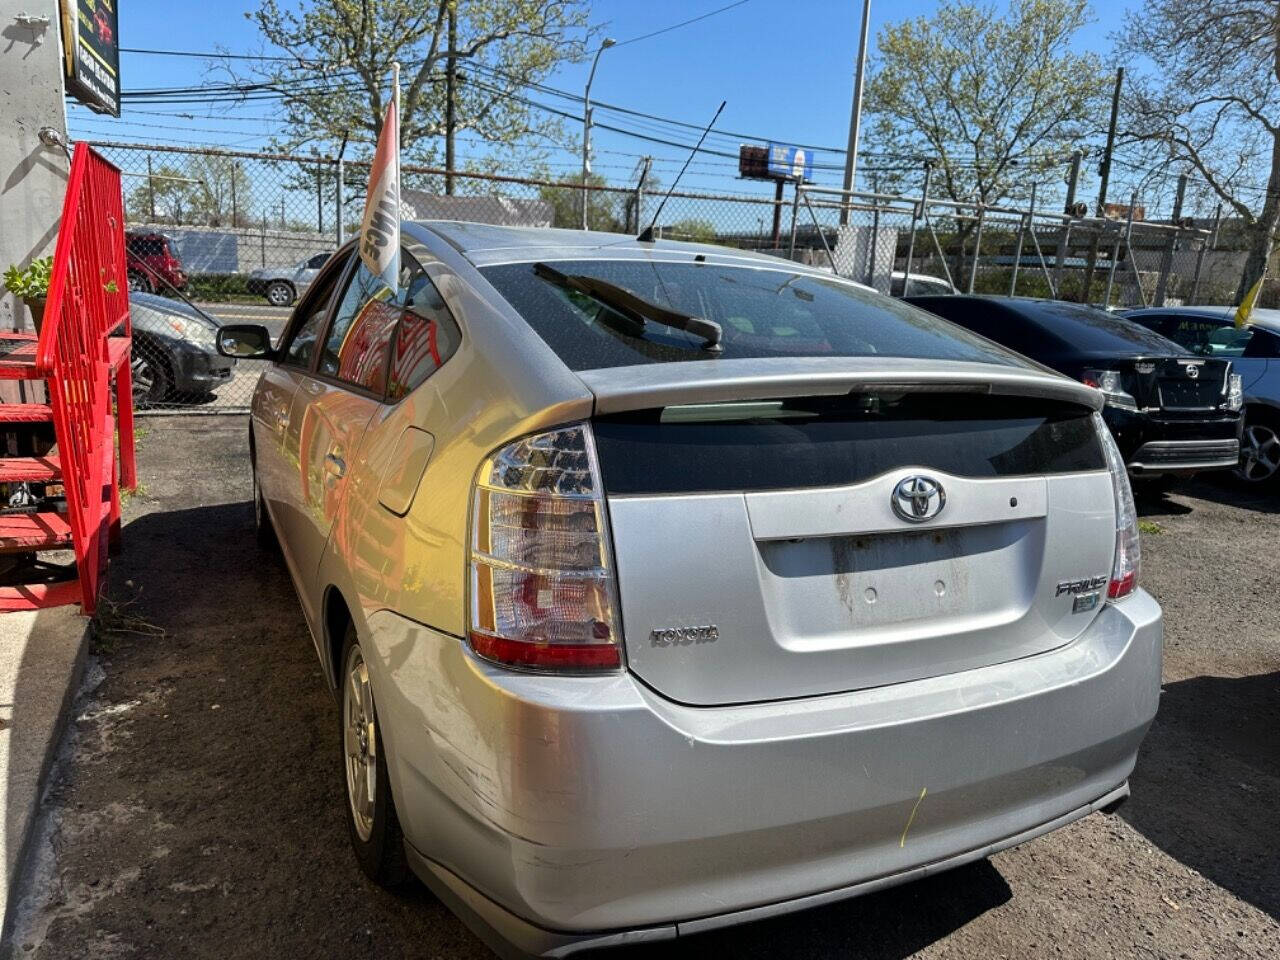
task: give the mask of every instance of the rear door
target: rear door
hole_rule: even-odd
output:
[[[335,306],[313,371],[303,378],[295,394],[283,445],[285,462],[296,464],[289,488],[289,508],[284,512],[285,534],[299,580],[309,592],[346,486],[345,480],[359,449],[366,427],[382,403],[385,391],[390,347],[404,299],[357,262]],[[306,598],[314,614],[319,598],[313,595]]]
[[[921,679],[1040,653],[1068,642],[1086,627],[1101,607],[1116,540],[1111,486],[1089,410],[1071,403],[976,393],[915,392],[896,387],[892,393],[766,401],[672,404],[660,409],[597,418],[593,426],[611,520],[628,666],[641,680],[665,696],[689,704],[727,704],[810,696]]]

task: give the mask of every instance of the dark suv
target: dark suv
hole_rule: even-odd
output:
[[[187,285],[188,279],[173,239],[161,233],[148,231],[138,231],[125,234],[129,290],[151,293],[165,293],[172,289],[182,289]]]

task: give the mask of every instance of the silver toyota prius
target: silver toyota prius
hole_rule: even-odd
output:
[[[555,957],[586,948],[668,939],[866,893],[978,859],[1119,803],[1159,698],[1162,612],[1138,585],[1138,523],[1124,466],[1099,415],[1102,395],[918,309],[813,269],[741,251],[596,233],[428,221],[405,224],[398,289],[385,288],[348,246],[332,256],[301,300],[277,345],[260,326],[223,326],[221,351],[264,361],[249,424],[259,534],[280,546],[341,714],[337,734],[351,844],[364,871],[387,886],[416,874],[499,951]]]

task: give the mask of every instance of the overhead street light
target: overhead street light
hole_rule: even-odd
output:
[[[595,55],[584,92],[584,129],[583,136],[581,225],[583,230],[588,230],[588,186],[590,171],[590,139],[591,117],[590,91],[601,54],[607,49],[615,45],[616,41],[611,38],[605,38]]]

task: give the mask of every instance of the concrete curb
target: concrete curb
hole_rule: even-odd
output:
[[[0,808],[3,812],[3,831],[0,836],[5,874],[0,893],[0,912],[4,921],[0,933],[0,956],[7,955],[22,878],[27,874],[33,851],[33,839],[49,774],[59,750],[85,666],[91,622],[78,614],[78,607],[70,606],[37,611],[0,613]]]

